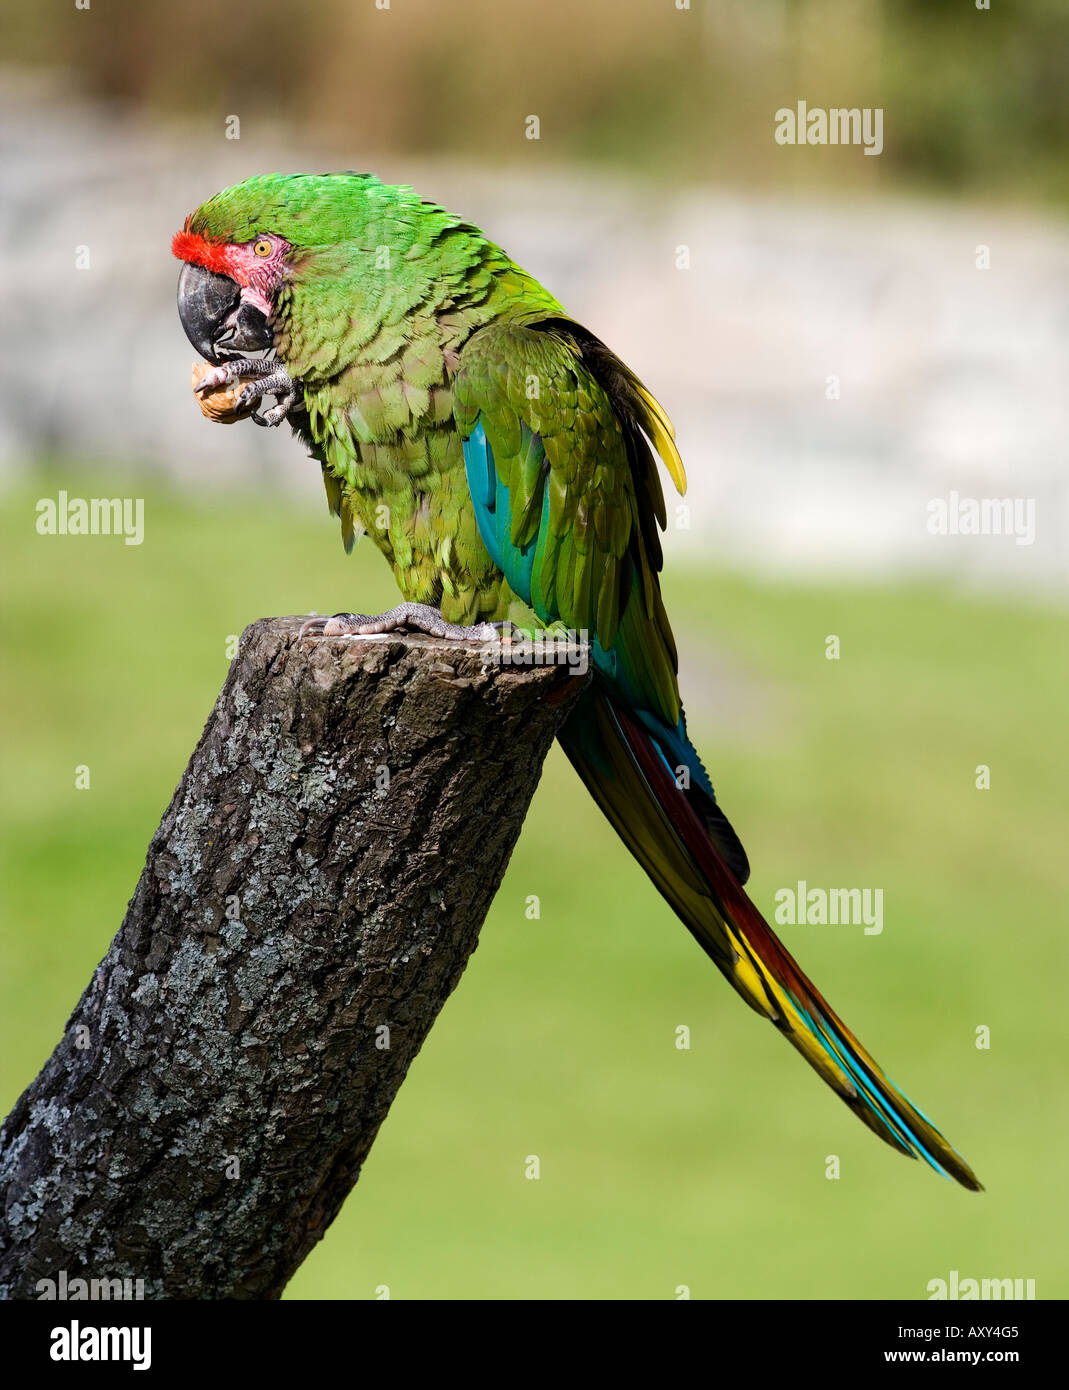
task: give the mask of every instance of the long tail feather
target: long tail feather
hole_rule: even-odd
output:
[[[563,748],[613,826],[702,947],[744,999],[758,1012],[771,1021],[869,1128],[901,1152],[924,1161],[970,1190],[983,1190],[967,1163],[886,1075],[829,1006],[771,930],[738,882],[696,810],[681,792],[658,744],[631,713],[598,682],[586,693],[560,735]]]

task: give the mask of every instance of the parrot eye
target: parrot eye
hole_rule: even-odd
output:
[[[274,249],[272,244],[267,238],[260,238],[255,241],[253,248],[254,254],[259,257],[265,257],[271,255]]]

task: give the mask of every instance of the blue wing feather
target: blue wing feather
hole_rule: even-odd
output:
[[[520,547],[511,540],[512,510],[509,489],[498,474],[492,450],[480,419],[468,438],[462,441],[467,478],[480,535],[492,559],[505,576],[510,588],[526,604],[532,607],[542,622],[556,621],[557,615],[534,603],[532,591],[533,570],[536,558],[544,552],[548,530],[549,509],[545,497],[548,479],[543,486],[543,502],[539,531],[533,540]],[[540,438],[525,425],[521,426],[527,446],[536,449],[540,460],[545,456]]]
[[[559,620],[560,615],[533,581],[534,562],[544,554],[548,536],[549,507],[544,495],[538,536],[526,546],[516,546],[511,539],[512,514],[510,492],[498,473],[491,447],[480,419],[463,445],[466,472],[479,532],[490,554],[515,594],[546,623]],[[636,682],[629,677],[627,653],[619,637],[615,646],[606,650],[595,637],[590,656],[597,671],[624,700],[650,734],[674,778],[681,766],[689,769],[690,776],[715,804],[715,793],[700,758],[688,736],[683,714],[674,728],[644,707]],[[524,447],[537,451],[539,464],[545,455],[540,437],[522,423]]]

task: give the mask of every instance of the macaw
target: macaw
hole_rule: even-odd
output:
[[[247,413],[266,395],[277,403],[254,420],[272,427],[287,421],[321,465],[327,498],[348,551],[359,530],[369,535],[392,566],[404,602],[384,615],[341,614],[309,623],[313,635],[358,635],[410,627],[444,637],[484,639],[505,624],[579,632],[588,641],[594,675],[559,735],[565,753],[615,830],[696,940],[746,1002],[777,1027],[860,1119],[889,1144],[975,1191],[981,1186],[965,1160],[881,1070],[786,951],[744,891],[749,863],[688,734],[677,681],[677,651],[659,587],[666,510],[654,452],[682,494],[686,479],[669,417],[629,367],[479,229],[403,186],[350,173],[257,176],[216,194],[195,211],[174,238],[180,318],[189,340],[210,365],[197,390],[240,389],[239,406]]]

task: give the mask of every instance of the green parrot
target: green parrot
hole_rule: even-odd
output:
[[[413,628],[444,637],[486,639],[506,624],[579,632],[589,644],[593,677],[559,735],[565,753],[622,840],[699,943],[746,1002],[779,1029],[864,1123],[888,1143],[974,1191],[981,1187],[967,1163],[883,1072],[801,971],[744,892],[749,862],[687,733],[677,681],[677,651],[659,588],[666,513],[655,453],[682,494],[686,476],[664,410],[626,365],[478,228],[403,187],[348,173],[256,176],[215,195],[194,212],[172,243],[180,261],[179,314],[188,338],[210,365],[198,390],[240,389],[239,409],[248,413],[266,395],[277,403],[254,420],[272,427],[286,420],[322,467],[327,496],[347,549],[366,531],[391,564],[404,601],[385,615],[341,614],[307,624],[310,633],[331,636]]]

